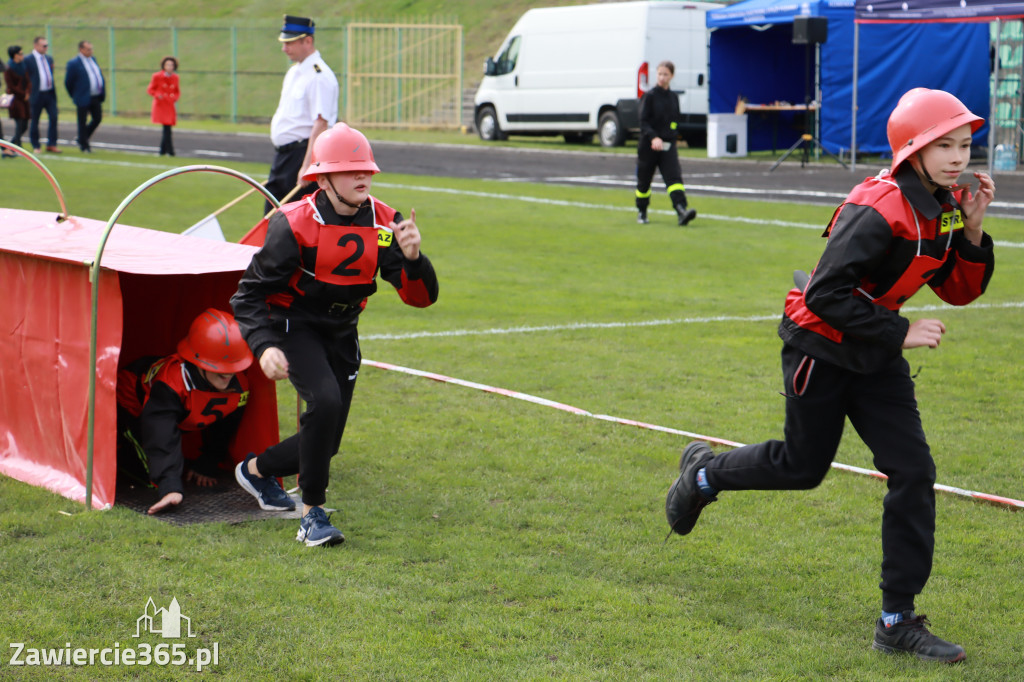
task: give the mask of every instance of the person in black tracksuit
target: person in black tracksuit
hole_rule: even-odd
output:
[[[685,226],[697,216],[696,210],[688,207],[677,151],[677,132],[680,116],[678,96],[669,89],[674,72],[674,63],[664,60],[657,66],[657,84],[644,94],[640,102],[640,136],[638,142],[637,182],[635,197],[638,214],[637,220],[641,225],[649,222],[647,213],[651,196],[651,184],[655,169],[659,169],[667,188],[667,192],[678,216],[678,225]]]
[[[337,453],[343,434],[361,361],[356,324],[369,296],[377,292],[377,274],[395,288],[404,303],[423,308],[436,302],[439,284],[430,260],[421,251],[414,210],[409,220],[369,194],[372,175],[379,172],[367,139],[359,132],[341,122],[319,136],[314,144],[312,164],[302,180],[319,183],[316,193],[284,206],[269,221],[265,244],[254,256],[231,302],[242,333],[268,379],[290,379],[307,406],[298,433],[239,464],[235,479],[264,506],[264,482],[275,477],[297,474],[303,502],[303,518],[297,538],[308,546],[340,544],[345,537],[330,524],[324,510],[331,458]]]
[[[796,490],[816,487],[830,470],[847,417],[873,454],[875,466],[888,478],[882,518],[882,615],[876,622],[873,648],[887,653],[910,652],[923,659],[951,663],[965,659],[964,649],[928,632],[924,617],[914,613],[916,595],[922,592],[932,569],[935,522],[935,466],[923,429],[908,364],[900,349],[938,347],[946,326],[938,319],[907,320],[898,313],[902,305],[926,283],[946,303],[965,306],[985,292],[994,267],[993,239],[981,229],[983,217],[994,196],[994,183],[986,173],[974,173],[980,184],[977,194],[955,184],[970,159],[971,136],[984,123],[950,93],[919,88],[906,92],[889,118],[888,134],[894,157],[891,168],[857,186],[835,213],[825,233],[828,243],[810,278],[789,292],[779,330],[786,404],[784,439],[749,445],[715,456],[704,442],[693,442],[683,450],[679,476],[665,500],[671,530],[684,535],[691,531],[701,511],[722,490]]]

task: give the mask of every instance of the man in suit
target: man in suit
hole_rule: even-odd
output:
[[[53,76],[53,59],[47,55],[49,43],[44,36],[35,37],[33,50],[24,60],[31,87],[29,104],[30,110],[29,138],[35,154],[40,152],[39,124],[42,111],[46,110],[48,118],[48,143],[46,150],[53,153],[61,153],[57,146],[57,126],[58,114],[56,94]]]
[[[102,119],[102,104],[105,99],[105,80],[93,55],[93,47],[90,42],[83,40],[78,44],[79,54],[66,63],[65,87],[77,107],[78,131],[78,143],[81,151],[91,153],[89,141]]]

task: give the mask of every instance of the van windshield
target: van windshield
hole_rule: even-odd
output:
[[[521,36],[516,36],[511,39],[508,45],[499,56],[495,65],[496,71],[494,75],[502,75],[510,73],[515,69],[521,43]]]

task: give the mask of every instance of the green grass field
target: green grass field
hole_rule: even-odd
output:
[[[952,495],[939,495],[935,571],[918,605],[940,635],[965,645],[969,660],[954,670],[869,650],[878,608],[882,482],[834,470],[814,491],[726,493],[705,512],[693,535],[668,539],[663,507],[684,437],[605,422],[514,399],[373,368],[363,369],[341,453],[334,459],[328,503],[348,541],[339,548],[312,551],[294,541],[294,520],[176,527],[122,508],[85,513],[81,504],[0,476],[0,680],[192,679],[188,667],[14,667],[9,642],[37,648],[139,647],[134,625],[149,597],[161,608],[176,597],[197,635],[186,647],[218,647],[220,661],[203,672],[216,679],[353,680],[730,680],[1024,680],[1021,515]],[[384,174],[377,176],[374,194],[404,212],[412,207],[442,284],[439,302],[425,311],[404,307],[390,289],[373,297],[360,325],[364,357],[518,391],[591,411],[748,443],[780,436],[783,416],[776,324],[793,269],[812,267],[824,243],[818,236],[832,208],[692,196],[701,216],[689,229],[676,228],[663,195],[655,196],[651,226],[635,225],[628,191]],[[921,409],[942,483],[1017,498],[1024,496],[1020,309],[1024,287],[1024,222],[992,219],[986,227],[999,243],[995,276],[980,306],[921,312],[940,301],[924,291],[905,309],[907,317],[939,316],[949,329],[940,349],[910,351]],[[90,157],[47,157],[74,214],[105,220],[136,186],[170,166],[141,156],[100,151]],[[121,221],[178,232],[246,189],[226,177],[195,174],[172,179],[143,194]],[[50,211],[57,205],[43,177],[6,160],[0,170],[5,206]],[[259,201],[252,197],[221,220],[233,240],[250,227]],[[836,460],[870,468],[870,455],[850,428]],[[288,387],[280,387],[282,425],[295,423]],[[236,166],[262,180],[265,166]]]

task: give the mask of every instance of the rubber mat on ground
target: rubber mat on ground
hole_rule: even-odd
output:
[[[199,523],[238,523],[250,521],[281,519],[300,519],[301,502],[296,495],[292,496],[296,503],[296,511],[282,511],[274,512],[262,510],[252,496],[240,488],[231,474],[220,478],[214,487],[202,487],[186,482],[183,502],[151,517],[174,525],[189,525]],[[116,493],[115,503],[143,514],[158,500],[155,488],[119,481]]]

